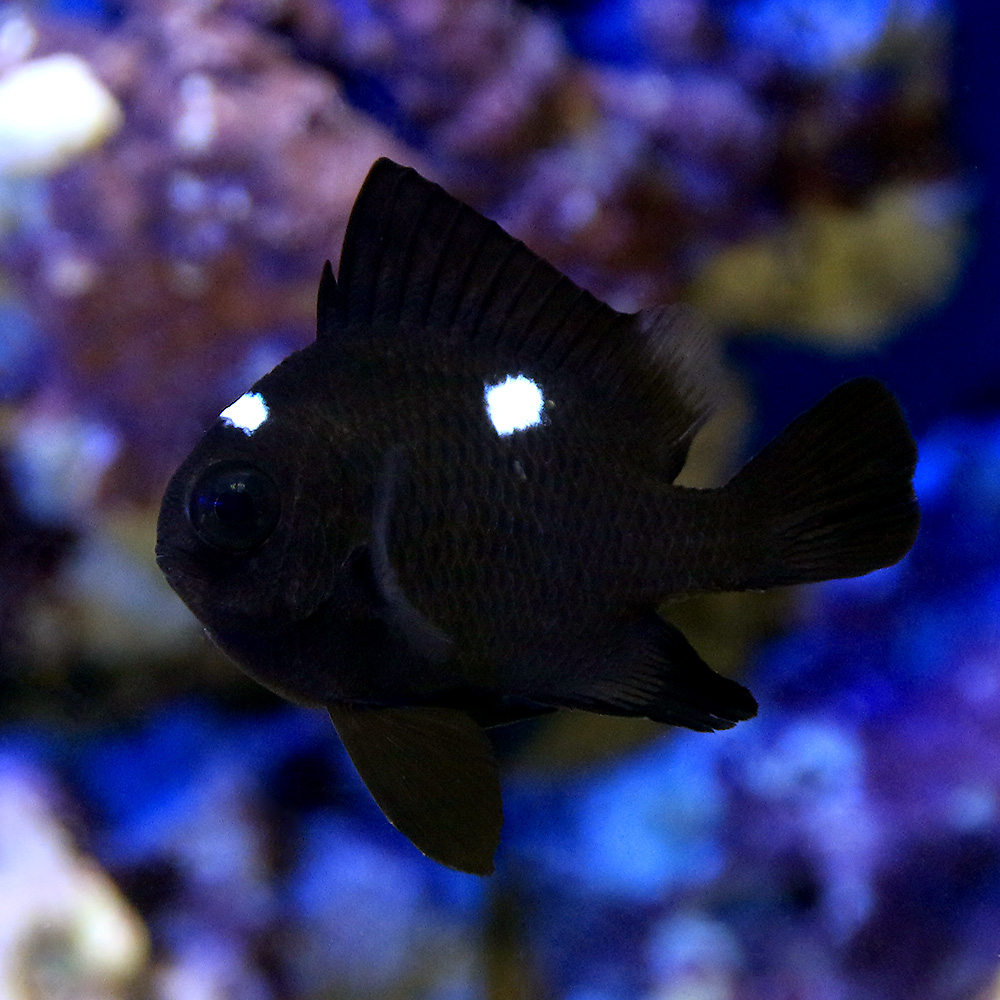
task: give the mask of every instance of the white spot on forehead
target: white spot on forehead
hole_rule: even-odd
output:
[[[261,394],[256,392],[247,392],[220,413],[220,418],[228,424],[240,430],[249,437],[268,419],[269,409]]]
[[[508,435],[516,431],[541,424],[544,399],[541,389],[535,382],[523,375],[509,376],[502,382],[485,386],[484,396],[488,415],[498,435]]]

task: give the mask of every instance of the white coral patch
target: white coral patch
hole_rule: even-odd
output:
[[[136,979],[147,963],[149,943],[145,926],[105,872],[77,846],[57,808],[58,798],[44,775],[9,754],[0,756],[0,998],[18,1000],[32,996],[114,997],[134,995]]]

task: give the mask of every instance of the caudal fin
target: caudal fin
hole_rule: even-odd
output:
[[[859,378],[841,385],[791,424],[744,467],[723,491],[737,531],[754,540],[753,555],[746,565],[744,587],[752,589],[862,575],[897,562],[909,551],[917,535],[920,513],[911,482],[918,453],[896,398],[877,379]]]

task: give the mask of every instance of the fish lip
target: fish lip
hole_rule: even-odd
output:
[[[173,545],[168,548],[157,545],[155,556],[156,563],[169,585],[185,604],[194,609],[189,603],[198,591],[206,587],[211,588],[217,583],[217,575],[204,567],[199,552]],[[267,624],[255,613],[237,615],[226,623],[229,629],[244,629],[249,626],[270,636],[275,636],[291,632],[319,616],[330,598],[328,593],[315,606],[310,608],[300,617],[292,615],[283,616],[279,624]],[[208,625],[196,611],[196,615],[211,632],[216,628]],[[186,580],[197,585],[193,588],[182,584]]]
[[[170,551],[165,551],[158,545],[155,552],[155,563],[170,584],[176,589],[173,581],[178,572],[182,573],[199,582],[210,583],[211,577],[202,566],[197,554],[188,550],[171,547]]]

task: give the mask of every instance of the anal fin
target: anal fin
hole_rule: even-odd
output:
[[[604,714],[643,717],[667,724],[705,732],[734,727],[737,722],[755,717],[758,706],[751,693],[740,684],[711,670],[678,629],[651,610],[615,627],[595,642],[589,643],[578,671],[558,682],[545,695],[537,694],[539,701],[550,700],[561,707],[576,708]]]
[[[498,766],[489,742],[479,725],[463,710],[437,707],[374,707],[340,703],[328,706],[329,714],[362,780],[389,821],[428,857],[454,869],[478,875],[492,874],[503,818]]]

